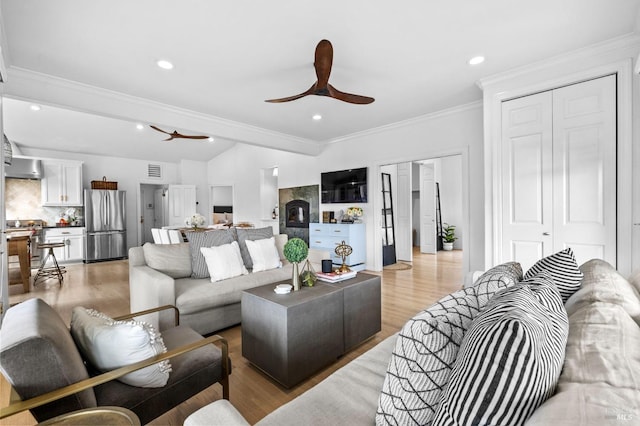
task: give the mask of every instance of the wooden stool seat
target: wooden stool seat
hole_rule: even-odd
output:
[[[65,242],[50,242],[46,243],[37,244],[39,249],[48,249],[47,255],[43,259],[34,279],[33,285],[35,286],[40,279],[45,280],[49,278],[57,278],[60,285],[62,285],[63,277],[62,273],[66,273],[65,267],[58,264],[54,251],[55,248],[61,248],[65,246]],[[50,258],[54,266],[46,266]]]

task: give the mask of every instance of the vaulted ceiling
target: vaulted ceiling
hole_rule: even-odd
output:
[[[246,143],[312,155],[319,153],[324,143],[342,140],[350,135],[481,100],[482,94],[476,83],[479,79],[639,31],[640,0],[549,0],[527,1],[501,0],[456,0],[447,2],[362,0],[314,2],[295,0],[213,2],[200,0],[91,0],[1,0],[4,112],[5,134],[20,147],[47,149],[163,161],[208,160],[235,143]],[[265,103],[265,99],[284,97],[305,91],[316,79],[313,64],[315,46],[322,38],[332,41],[334,53],[330,83],[341,91],[375,97],[374,104],[356,105],[312,95],[286,104]],[[216,142],[178,140],[165,142],[165,136],[150,129],[149,124],[186,133],[212,135]],[[169,71],[156,66],[159,59],[169,60],[175,66]],[[471,67],[467,62],[478,54],[485,57],[485,62]],[[32,103],[41,106],[40,112],[30,110]],[[317,113],[322,120],[311,119]]]

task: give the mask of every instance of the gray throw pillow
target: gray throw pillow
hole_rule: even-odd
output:
[[[188,241],[191,255],[192,278],[209,278],[210,276],[205,258],[200,249],[203,248],[215,247],[231,243],[236,240],[233,232],[229,230],[225,229],[223,230],[216,230],[201,232],[189,231],[185,233]]]
[[[192,264],[190,252],[190,248],[188,243],[170,244],[157,244],[147,243],[143,245],[143,250],[146,264],[150,267],[174,278],[186,278],[192,276]]]
[[[258,240],[271,238],[273,235],[273,227],[265,227],[263,228],[237,228],[236,232],[241,254],[244,264],[247,269],[252,270],[253,264],[249,251],[245,242],[247,240]]]

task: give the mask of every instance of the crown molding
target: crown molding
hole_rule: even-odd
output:
[[[4,95],[10,97],[119,119],[175,126],[179,128],[201,131],[226,140],[314,156],[322,152],[320,143],[306,139],[195,111],[78,82],[18,67],[9,67],[7,81],[4,88]]]
[[[412,118],[377,127],[354,133],[340,137],[327,140],[325,143],[330,144],[347,141],[356,138],[374,135],[394,130],[400,128],[419,125],[435,119],[453,115],[475,109],[482,108],[482,101],[475,101],[473,102],[464,104],[429,113]]]
[[[564,65],[573,62],[577,60],[603,56],[612,52],[628,49],[640,49],[640,34],[636,33],[630,33],[625,35],[571,51],[523,66],[515,68],[480,79],[476,83],[480,89],[485,90],[489,87],[521,76],[536,73],[552,67]]]

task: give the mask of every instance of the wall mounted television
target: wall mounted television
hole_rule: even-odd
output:
[[[367,203],[367,167],[362,168],[334,171],[321,173],[321,203]]]

